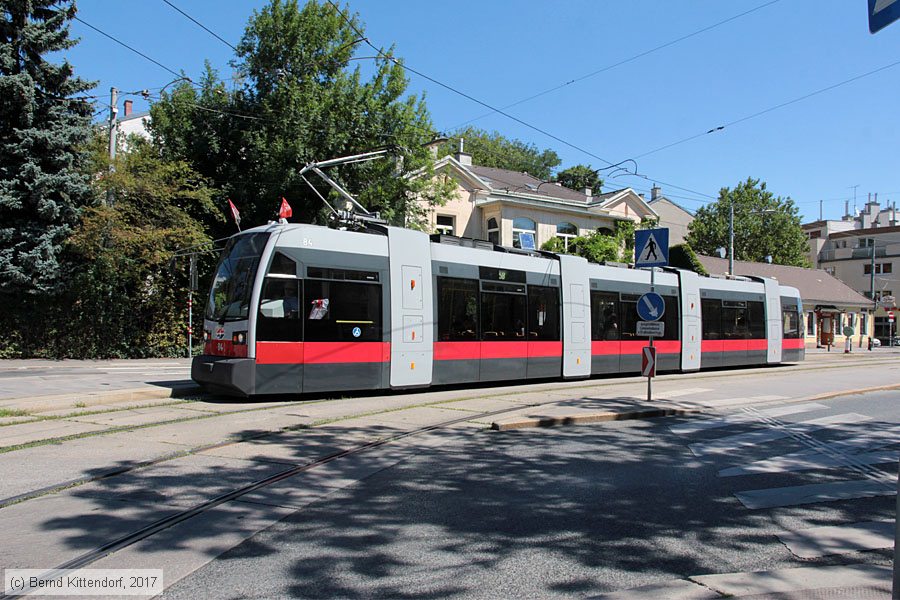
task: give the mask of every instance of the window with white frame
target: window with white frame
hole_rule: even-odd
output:
[[[565,250],[568,251],[570,243],[577,237],[578,231],[577,227],[573,224],[564,222],[557,225],[557,237],[563,241]]]
[[[517,248],[534,249],[537,247],[536,231],[536,225],[534,221],[528,218],[522,217],[513,219],[513,247]]]
[[[447,235],[454,235],[454,217],[449,215],[436,215],[436,222],[435,231],[440,234]]]
[[[486,224],[487,236],[488,241],[499,246],[500,242],[500,231],[498,223],[496,218],[489,218]]]

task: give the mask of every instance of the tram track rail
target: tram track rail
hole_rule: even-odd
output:
[[[96,475],[68,480],[0,499],[0,510],[9,506],[87,484],[106,480],[175,460],[234,445],[302,430],[313,429],[326,423],[310,423],[256,433],[179,451],[110,470]],[[220,418],[244,412],[268,411],[271,407],[223,413],[218,413],[137,426],[117,427],[90,433],[91,437],[173,424],[210,418]],[[449,400],[410,405],[373,413],[351,414],[331,422],[335,422],[345,419],[431,406],[438,406],[475,398],[470,396]],[[697,379],[706,379],[752,377],[754,373],[745,369],[740,370],[708,371],[691,374]],[[794,365],[780,365],[776,370],[784,369],[799,372],[819,369],[852,368],[856,361],[852,364],[828,365],[812,365],[804,362]],[[616,387],[633,383],[626,380],[589,381],[587,385],[570,386],[563,389],[574,391],[597,387]],[[550,401],[524,405],[502,410],[499,414],[530,408],[536,408],[559,401]],[[674,373],[659,376],[660,381],[680,378],[684,374]],[[487,398],[507,396],[510,392],[505,392],[478,397]],[[836,394],[821,394],[807,399],[823,399],[832,397]],[[62,443],[67,438],[49,438],[46,443]],[[646,413],[640,418],[650,418],[667,415],[662,413],[656,414]],[[467,420],[491,415],[470,414]],[[847,395],[852,390],[843,390],[836,395]],[[861,392],[883,389],[879,387],[859,391]],[[303,402],[287,402],[286,406]],[[689,412],[703,412],[703,410],[692,410]],[[74,439],[80,439],[85,436],[78,435]],[[886,386],[892,390],[898,386]]]
[[[554,401],[547,401],[508,408],[469,414],[437,423],[426,425],[385,437],[358,444],[352,447],[334,452],[256,480],[188,508],[162,518],[69,560],[46,572],[45,576],[52,577],[58,572],[88,567],[99,560],[209,511],[219,506],[300,474],[326,465],[341,459],[365,453],[401,440],[414,437],[476,419],[481,419],[509,413],[524,408],[533,408],[548,404]],[[214,447],[221,447],[240,442],[225,442]],[[0,598],[7,598],[1,594]]]
[[[114,539],[63,563],[47,572],[51,575],[58,570],[85,568],[102,559],[227,503],[238,500],[247,495],[298,475],[346,458],[372,451],[392,443],[467,422],[489,418],[528,409],[532,409],[559,402],[557,398],[488,411],[470,412],[459,417],[410,429],[320,456],[304,463],[291,466],[279,472],[260,478],[162,518]],[[253,435],[199,447],[110,471],[90,480],[94,481],[111,478],[185,456],[268,437],[277,437],[292,431],[314,429],[315,425],[306,424],[301,426],[285,428],[275,431],[260,432]],[[674,408],[650,411],[638,418],[645,418],[704,412],[710,409],[682,409]],[[22,501],[47,493],[52,493],[83,482],[77,480],[69,485],[57,486],[33,491],[16,498],[8,498],[5,502],[13,500]],[[403,411],[417,406],[409,406],[382,412]],[[616,386],[626,382],[609,382]],[[354,418],[361,415],[349,415],[345,418]],[[727,375],[747,375],[733,372]],[[723,372],[716,377],[726,376]],[[426,405],[442,404],[438,402]]]

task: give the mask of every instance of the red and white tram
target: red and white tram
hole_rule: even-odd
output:
[[[213,392],[242,396],[306,393],[553,378],[580,378],[613,373],[639,373],[645,339],[635,336],[638,297],[650,289],[650,270],[598,265],[578,257],[507,249],[483,242],[377,225],[356,232],[304,224],[275,223],[236,234],[227,243],[211,288],[204,324],[205,351],[192,362],[192,378]],[[665,298],[664,336],[655,341],[659,370],[689,372],[703,368],[778,364],[804,359],[799,291],[765,278],[716,279],[677,269],[662,269],[655,273],[655,290]]]

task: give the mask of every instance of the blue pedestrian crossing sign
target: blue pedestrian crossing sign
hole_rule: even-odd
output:
[[[641,319],[645,321],[656,321],[662,317],[665,311],[665,303],[663,297],[654,292],[649,292],[642,295],[639,299],[637,305],[637,312]]]
[[[666,227],[657,229],[635,230],[635,267],[645,267],[664,266],[668,265],[668,247],[669,231]]]
[[[869,25],[870,33],[874,34],[900,18],[900,0],[868,0],[868,5]]]

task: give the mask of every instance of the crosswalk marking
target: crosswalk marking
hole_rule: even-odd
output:
[[[745,413],[738,413],[724,417],[709,419],[699,419],[668,427],[672,433],[680,435],[692,434],[700,431],[756,421],[756,417]],[[777,417],[828,408],[824,405],[816,403],[802,403],[762,410],[760,412],[768,416]]]
[[[719,477],[729,477],[765,473],[776,473],[795,472],[814,469],[844,468],[848,466],[846,461],[838,457],[824,455],[816,450],[809,450],[788,455],[774,457],[754,462],[744,466],[737,466],[723,469],[718,472]],[[900,450],[881,450],[875,452],[855,454],[850,457],[856,465],[870,465],[896,462],[900,457]]]
[[[788,400],[787,396],[765,395],[760,396],[736,397],[686,400],[677,403],[681,406],[693,408],[699,407],[719,409],[762,402],[769,402],[779,400]]]
[[[891,520],[879,522],[866,522],[847,525],[818,527],[796,531],[786,531],[778,534],[779,538],[796,557],[803,558],[813,558],[856,551],[872,550],[892,547],[894,543],[894,524]]]
[[[805,421],[791,425],[791,431],[784,428],[759,430],[720,438],[713,441],[693,444],[688,446],[692,453],[699,457],[710,454],[729,453],[740,447],[752,446],[765,442],[772,441],[789,437],[793,434],[806,434],[833,425],[864,422],[872,419],[870,417],[856,413],[842,414]]]
[[[887,496],[897,494],[895,484],[867,479],[795,486],[750,490],[734,494],[743,505],[749,509],[771,508],[788,506],[792,506],[866,497]]]

